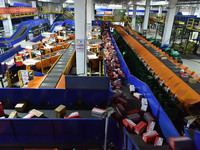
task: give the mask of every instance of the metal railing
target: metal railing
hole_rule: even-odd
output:
[[[60,14],[64,13],[64,12],[62,8],[58,8],[46,7],[41,7],[40,10],[40,14],[54,14],[52,13]]]

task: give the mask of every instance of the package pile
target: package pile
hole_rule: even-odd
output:
[[[122,71],[120,67],[120,64],[118,59],[117,54],[112,44],[108,42],[104,43],[105,47],[104,51],[106,58],[106,67],[107,73],[111,80],[111,84],[113,91],[113,99],[112,101],[115,108],[115,112],[113,114],[113,118],[119,122],[119,123],[123,123],[123,124],[130,133],[135,133],[138,135],[143,133],[142,139],[147,143],[154,143],[154,145],[162,145],[163,141],[163,138],[159,137],[159,135],[155,129],[154,128],[156,123],[154,118],[151,113],[147,111],[148,106],[148,102],[146,98],[142,94],[138,92],[134,85],[129,85],[129,89],[132,96],[138,100],[141,105],[140,111],[139,109],[133,109],[128,111],[126,110],[128,102],[126,98],[123,93],[122,88],[121,78],[125,77],[125,75]],[[107,34],[107,38],[109,42],[110,38]]]
[[[36,109],[32,109],[28,111],[28,104],[25,100],[24,102],[20,102],[15,105],[15,111],[12,111],[8,117],[9,118],[21,118],[22,117],[18,114],[20,113],[24,113],[20,115],[23,115],[22,118],[30,118],[28,119],[33,118],[46,118],[44,112],[41,111]],[[58,118],[80,118],[80,116],[78,112],[73,112],[67,116],[66,111],[66,106],[62,105],[60,105],[54,110],[55,114],[55,117]],[[2,103],[0,101],[0,117],[6,118],[5,115]],[[24,115],[24,114],[25,113],[27,114]]]

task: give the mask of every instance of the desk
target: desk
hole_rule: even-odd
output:
[[[26,70],[30,71],[30,67],[34,65],[38,62],[38,60],[30,59],[25,59],[27,60],[23,61],[24,65],[26,65]]]

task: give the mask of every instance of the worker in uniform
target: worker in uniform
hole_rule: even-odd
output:
[[[103,57],[104,55],[102,47],[99,48],[98,57],[98,68],[99,66],[100,61],[101,63],[101,74],[103,70],[102,66],[103,68]]]
[[[16,53],[14,57],[14,63],[15,61],[17,68],[17,72],[19,70],[23,70],[24,68],[23,59],[24,61],[24,57],[21,53],[20,55],[18,51],[14,52]]]
[[[39,46],[41,50],[41,54],[44,55],[45,53],[45,48],[44,50],[45,43],[42,42],[42,39],[40,39],[40,43]]]

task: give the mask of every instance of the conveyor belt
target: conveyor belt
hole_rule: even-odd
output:
[[[134,49],[135,49],[135,51],[144,61],[154,72],[158,76],[161,81],[163,81],[166,87],[170,88],[170,91],[177,96],[177,98],[182,106],[188,107],[195,104],[200,103],[199,87],[199,83],[195,84],[190,84],[188,83],[188,79],[184,78],[181,78],[179,73],[180,69],[177,65],[173,64],[170,60],[165,61],[161,61],[159,57],[158,59],[159,52],[147,41],[138,36],[137,35],[137,34],[128,28],[126,28],[131,34],[131,35],[126,32],[123,28],[119,26],[115,26],[115,28],[120,35],[121,35],[128,45]],[[150,46],[152,46],[150,48],[145,46],[144,42],[145,42]]]
[[[25,25],[27,26],[23,26],[11,40],[7,41],[1,41],[1,43],[6,43],[4,44],[11,43],[13,41],[14,41],[18,39],[23,35],[24,35],[25,31],[26,32],[29,25]]]
[[[61,77],[64,70],[74,51],[75,51],[75,45],[73,44],[74,45],[70,45],[68,49],[64,51],[63,55],[61,57],[54,67],[51,71],[47,76],[43,82],[40,86],[39,88],[55,88],[60,78]]]
[[[189,83],[189,77],[181,77],[180,72],[181,69],[176,65],[169,60],[168,59],[166,60],[161,60],[159,56],[160,54],[159,52],[151,47],[147,47],[139,41],[142,40],[135,37],[138,37],[134,34],[132,34],[132,37],[136,40],[141,44],[150,52],[158,59],[164,64],[172,71],[178,76],[187,84],[195,91],[199,94],[200,94],[200,85],[197,81],[197,83],[192,83],[194,84]],[[129,33],[131,32],[126,29],[125,30]]]

